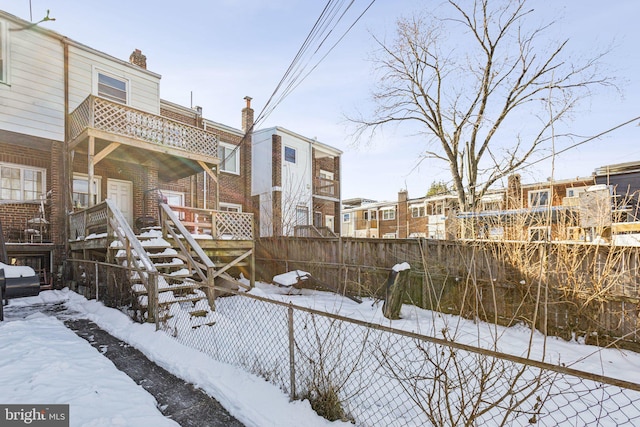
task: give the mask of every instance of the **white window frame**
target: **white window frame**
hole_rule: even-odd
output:
[[[347,223],[351,222],[351,213],[343,213],[343,223]]]
[[[0,21],[0,83],[9,84],[10,80],[10,65],[9,67],[10,60],[9,41],[8,36],[9,38],[8,24],[4,21]]]
[[[297,163],[297,151],[295,148],[288,146],[284,146],[283,150],[283,159],[287,162],[295,164]],[[292,150],[293,154],[293,161],[287,159],[287,150]]]
[[[334,173],[323,169],[320,169],[319,174],[319,178],[333,181],[335,176]]]
[[[242,212],[242,206],[241,204],[229,203],[220,203],[219,205],[219,209],[220,211],[231,212],[238,212],[238,213]]]
[[[47,184],[46,179],[47,172],[46,169],[24,165],[9,163],[0,163],[0,200],[32,201],[41,199],[46,193]],[[20,198],[16,199],[11,198],[5,199],[2,196],[2,190],[4,187],[2,183],[2,168],[18,169],[20,172]],[[25,181],[24,172],[26,171],[36,172],[41,174],[41,187],[42,191],[38,194],[38,198],[30,199],[25,198],[25,192],[30,190],[25,190]]]
[[[95,198],[95,204],[99,203],[102,199],[101,198],[101,176],[95,176],[94,174],[94,179],[93,183],[95,188],[94,194]],[[74,173],[72,179],[72,199],[74,194],[75,193],[86,194],[88,199],[88,188],[86,193],[77,191],[73,188],[73,184],[76,180],[81,181],[88,181],[88,175],[79,173]],[[80,204],[75,200],[71,200],[75,208],[84,209],[89,207],[88,205],[86,206]]]
[[[185,193],[171,190],[161,190],[162,194],[167,200],[167,204],[171,206],[179,206],[184,207],[185,205]],[[179,200],[178,201],[178,203],[170,203],[169,200],[170,198]]]
[[[530,208],[539,207],[543,207],[550,206],[551,202],[551,189],[543,189],[541,190],[532,190],[528,192],[528,204]],[[546,203],[544,204],[540,204],[540,195],[546,192],[547,196]],[[535,199],[537,199],[537,203],[534,204]]]
[[[414,218],[418,218],[426,216],[426,210],[424,205],[414,205],[416,206],[411,206],[411,217]]]
[[[387,220],[395,220],[396,218],[396,212],[395,208],[390,208],[386,209],[381,209],[382,213],[382,220],[386,221]]]
[[[295,225],[298,226],[305,226],[309,225],[309,210],[307,206],[305,205],[297,205],[295,209]]]
[[[223,172],[236,175],[240,175],[240,151],[238,146],[229,143],[219,142],[219,149],[222,148],[220,155],[220,171]],[[228,164],[226,158],[228,155],[227,151],[233,152],[233,157],[228,160],[230,163],[232,162],[235,170],[228,169]]]
[[[588,186],[583,186],[581,187],[567,187],[566,190],[566,197],[577,197],[588,189]]]
[[[529,241],[549,241],[551,237],[551,227],[547,226],[537,226],[533,227],[529,227],[528,230]],[[545,238],[543,239],[533,239],[534,237],[534,233],[538,233],[540,232],[544,233]]]
[[[175,206],[184,207],[185,205],[186,196],[184,192],[180,192],[171,190],[160,190],[162,195],[166,200],[167,205],[171,206]],[[175,212],[180,220],[184,220],[186,218],[186,214],[184,210],[180,210],[177,212]],[[178,198],[178,203],[170,203],[169,200],[171,198]]]
[[[93,84],[94,94],[110,101],[126,105],[130,105],[130,80],[126,78],[104,70],[98,68],[94,68],[94,82]],[[104,94],[100,94],[99,86],[100,86],[99,82],[100,74],[110,78],[123,82],[125,85],[125,97],[126,95],[125,103],[115,97],[109,96],[105,96]]]

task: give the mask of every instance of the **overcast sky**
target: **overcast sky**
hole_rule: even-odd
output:
[[[251,96],[256,114],[262,109],[327,3],[321,0],[243,0],[122,1],[0,0],[0,9],[30,21],[30,3],[34,22],[45,16],[47,8],[55,20],[40,25],[125,61],[134,49],[140,49],[147,57],[148,68],[162,76],[161,95],[163,99],[183,105],[200,105],[206,118],[238,128],[245,96]],[[374,44],[370,35],[392,37],[396,19],[420,8],[438,6],[441,1],[397,0],[377,0],[348,34],[306,79],[300,83],[260,126],[264,128],[277,125],[343,150],[342,171],[343,198],[364,197],[379,200],[394,200],[399,189],[406,188],[411,198],[423,196],[434,180],[448,180],[447,166],[432,159],[418,164],[421,152],[425,149],[424,141],[404,128],[389,128],[370,144],[354,145],[344,116],[368,107],[373,86],[371,55]],[[613,45],[613,51],[606,59],[608,74],[616,76],[622,93],[599,91],[576,114],[570,128],[574,133],[587,136],[595,135],[640,115],[640,57],[638,53],[640,4],[635,0],[598,1],[594,0],[532,0],[540,20],[557,19],[562,23],[553,29],[559,36],[571,40],[568,47],[578,58]],[[597,166],[640,160],[639,129],[635,123],[578,147],[556,158],[554,177],[559,180],[590,175]],[[550,161],[522,171],[524,183],[542,181],[551,175]],[[345,22],[351,24],[371,0],[357,0]],[[314,56],[310,66],[320,59]]]

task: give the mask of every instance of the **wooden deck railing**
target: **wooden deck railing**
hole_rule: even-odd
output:
[[[156,322],[156,329],[158,325],[158,282],[159,272],[138,239],[121,212],[112,200],[106,198],[102,203],[85,210],[70,214],[70,240],[85,240],[93,235],[98,237],[102,234],[114,239],[117,248],[125,251],[127,267],[136,272],[147,291],[148,305],[148,319]],[[112,261],[110,252],[106,257]]]
[[[219,240],[253,240],[253,214],[249,213],[221,211],[177,206],[171,206],[171,209],[176,212],[182,223],[191,234],[198,235],[210,235],[212,239]]]
[[[101,98],[92,95],[86,98],[69,116],[70,130],[70,138],[73,139],[79,135],[87,128],[93,128],[116,134],[139,139],[159,145],[213,157],[218,157],[218,139],[214,133],[160,116],[152,114]]]
[[[314,195],[318,195],[337,198],[340,196],[339,191],[339,181],[324,178],[316,177],[314,180],[314,184],[313,189]]]

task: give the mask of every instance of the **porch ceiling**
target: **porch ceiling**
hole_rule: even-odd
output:
[[[130,144],[118,137],[119,146],[111,151],[107,148],[114,142],[112,137],[107,139],[98,137],[95,140],[95,153],[98,154],[107,149],[108,154],[103,158],[132,164],[151,165],[158,164],[158,177],[164,181],[172,181],[187,177],[203,171],[200,162],[205,164],[214,169],[218,161],[207,156],[202,156],[192,153],[183,153],[189,157],[182,156],[174,150],[167,152],[160,151],[155,147],[140,146],[140,144]],[[88,152],[87,143],[79,143],[73,147],[78,155],[87,155]]]

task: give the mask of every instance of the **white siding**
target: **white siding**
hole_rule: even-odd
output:
[[[76,46],[69,46],[69,75],[70,111],[74,110],[79,104],[91,94],[97,95],[97,70],[128,81],[128,106],[154,114],[160,114],[159,78],[137,69],[129,64],[114,60]]]
[[[11,31],[7,31],[9,54],[9,84],[0,84],[0,129],[60,141],[64,140],[64,71],[63,49],[59,40],[34,31],[21,29],[12,22],[3,21]]]
[[[272,133],[258,131],[253,134],[252,139],[252,196],[272,191],[272,158],[271,154],[272,148],[271,137]]]
[[[312,180],[311,145],[306,141],[284,132],[277,131],[282,139],[281,155],[282,161],[282,206],[283,234],[288,235],[294,235],[294,226],[298,224],[299,220],[297,210],[298,206],[306,206],[308,215],[311,215],[312,209]],[[285,161],[285,147],[290,147],[296,149],[296,163]],[[307,218],[306,224],[312,223],[309,217]]]

